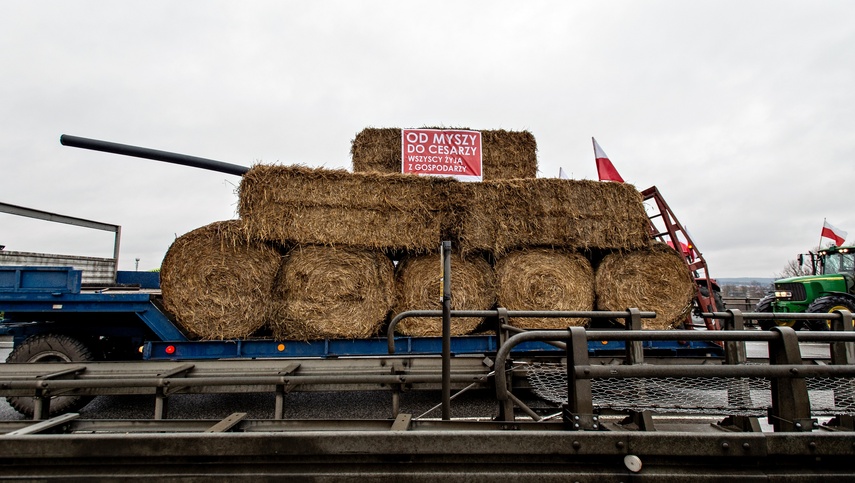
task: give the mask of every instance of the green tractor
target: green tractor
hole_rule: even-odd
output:
[[[760,300],[754,309],[758,312],[795,313],[831,313],[837,310],[846,310],[855,313],[855,246],[832,246],[810,254],[814,275],[793,277],[776,280],[774,284],[774,291]],[[828,330],[828,323],[824,321],[794,320],[759,321],[761,328],[768,329],[776,325],[790,326],[796,330]],[[804,258],[800,254],[799,259],[800,264],[804,265]]]

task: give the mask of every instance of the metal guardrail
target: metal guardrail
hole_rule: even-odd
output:
[[[419,386],[438,387],[444,380],[434,361],[425,361],[417,367],[411,367],[406,359],[389,361],[365,358],[350,360],[237,360],[178,362],[152,361],[65,363],[12,363],[0,364],[0,396],[34,397],[33,420],[43,420],[49,416],[51,397],[66,395],[114,395],[137,394],[154,395],[154,420],[167,419],[169,398],[175,394],[222,393],[254,393],[273,392],[275,396],[274,419],[283,418],[285,395],[296,388],[318,386],[320,390],[386,388]],[[479,358],[465,358],[457,360],[448,382],[460,386],[475,384],[485,385],[490,377],[489,370]]]
[[[331,481],[364,479],[371,481],[528,481],[551,482],[576,481],[692,481],[712,478],[718,481],[770,481],[827,482],[852,480],[852,433],[834,432],[819,434],[713,432],[702,433],[618,431],[568,432],[544,423],[528,424],[437,422],[429,426],[394,422],[336,430],[307,426],[288,429],[282,421],[222,421],[192,422],[179,432],[174,429],[178,422],[132,422],[123,426],[130,434],[106,430],[111,422],[64,421],[53,428],[72,427],[80,433],[52,435],[48,429],[38,433],[0,436],[0,478],[39,480],[65,478],[69,479],[164,478],[191,481],[206,479],[284,479]]]
[[[627,481],[639,478],[648,481],[689,480],[714,475],[717,480],[851,481],[855,428],[843,424],[815,427],[801,385],[807,377],[851,375],[854,371],[849,349],[855,342],[855,332],[798,333],[785,327],[768,331],[675,331],[589,330],[577,327],[562,331],[530,331],[511,336],[496,355],[496,399],[517,402],[506,384],[514,344],[527,339],[551,339],[566,342],[568,404],[563,408],[561,420],[514,420],[512,406],[493,421],[423,420],[404,413],[391,420],[337,421],[251,420],[239,412],[220,420],[81,420],[75,413],[41,421],[0,421],[0,478],[108,478],[123,474],[140,478],[263,477],[402,479],[410,481],[518,481],[523,478],[544,481]],[[658,377],[670,373],[717,373],[726,375],[760,374],[775,381],[775,403],[770,415],[776,432],[760,432],[755,420],[734,417],[718,422],[711,417],[680,419],[671,424],[648,414],[595,414],[586,390],[593,379]],[[644,354],[635,343],[660,339],[721,340],[727,350],[726,365],[658,366],[644,365]],[[588,360],[588,340],[626,340],[626,365],[597,365]],[[797,343],[806,340],[829,342],[836,366],[800,364]],[[760,368],[740,364],[738,346],[748,340],[770,344],[770,365]],[[235,366],[229,383],[289,382],[297,374],[259,375],[246,379]],[[173,373],[157,382],[168,390],[178,389],[188,373],[174,373],[190,364],[152,363],[172,367]],[[731,327],[753,314],[731,311],[714,314]],[[852,319],[849,313],[827,315],[836,325]],[[278,361],[252,361],[258,365],[283,363]],[[194,368],[215,367],[213,360]],[[396,374],[382,374],[384,382]],[[230,361],[216,361],[225,367]]]
[[[746,331],[742,330],[708,331],[587,331],[583,328],[572,327],[565,331],[533,331],[515,335],[499,348],[496,359],[496,392],[500,407],[500,417],[507,421],[514,421],[514,406],[535,417],[534,413],[510,392],[508,382],[510,375],[509,356],[516,345],[528,341],[560,340],[567,342],[567,403],[562,414],[568,429],[597,430],[598,424],[592,401],[591,380],[597,378],[725,377],[737,378],[762,377],[772,381],[772,402],[768,417],[776,432],[809,431],[817,424],[812,417],[805,377],[855,377],[855,334],[852,330],[852,313],[841,311],[832,314],[798,314],[798,318],[829,320],[839,332],[814,332],[798,333],[787,327],[777,327],[769,331]],[[696,340],[721,341],[725,343],[726,365],[662,366],[643,365],[643,354],[638,348],[630,349],[631,344],[655,340]],[[588,340],[619,340],[628,342],[625,366],[593,366],[588,359]],[[802,362],[798,344],[800,340],[830,343],[832,365],[809,365]],[[745,352],[744,345],[745,341],[759,341],[769,343],[769,365],[745,365]],[[703,315],[726,320],[725,326],[741,329],[745,318],[759,319],[772,318],[777,314],[743,313],[737,310]]]

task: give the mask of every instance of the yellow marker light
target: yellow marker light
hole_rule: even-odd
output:
[[[278,344],[277,349],[280,353],[281,352],[285,350],[285,344],[280,343],[281,344]]]

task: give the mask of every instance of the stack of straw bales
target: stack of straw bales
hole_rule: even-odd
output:
[[[391,312],[439,308],[440,260],[435,251],[441,242],[450,239],[455,253],[452,265],[452,308],[483,310],[499,305],[517,310],[623,310],[630,307],[661,311],[660,325],[674,325],[686,312],[683,282],[691,279],[677,252],[650,248],[649,223],[638,191],[630,184],[536,178],[535,139],[528,132],[484,131],[484,183],[464,183],[448,178],[400,174],[400,129],[366,129],[353,140],[354,172],[293,166],[253,166],[244,176],[239,189],[239,220],[212,224],[182,236],[169,249],[161,271],[164,304],[190,335],[206,339],[244,338],[266,330],[278,339],[361,338],[377,335]],[[406,320],[397,326],[402,334],[418,336],[439,335],[439,320]],[[553,328],[584,324],[585,320],[523,319],[512,322],[525,328]],[[481,320],[453,319],[454,335],[470,334]]]
[[[536,141],[533,135],[527,131],[486,130],[481,132],[482,138],[482,163],[484,180],[528,178],[533,178],[537,175]],[[351,149],[353,168],[354,172],[367,172],[400,173],[402,165],[402,130],[398,128],[366,128],[355,136]],[[467,128],[455,128],[453,129],[470,130]],[[424,128],[428,129],[443,129],[441,128]]]

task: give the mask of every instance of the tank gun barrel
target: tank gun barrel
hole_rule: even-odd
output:
[[[241,176],[249,170],[247,167],[199,157],[146,148],[86,138],[62,134],[59,141],[62,145],[123,155],[160,161]]]

